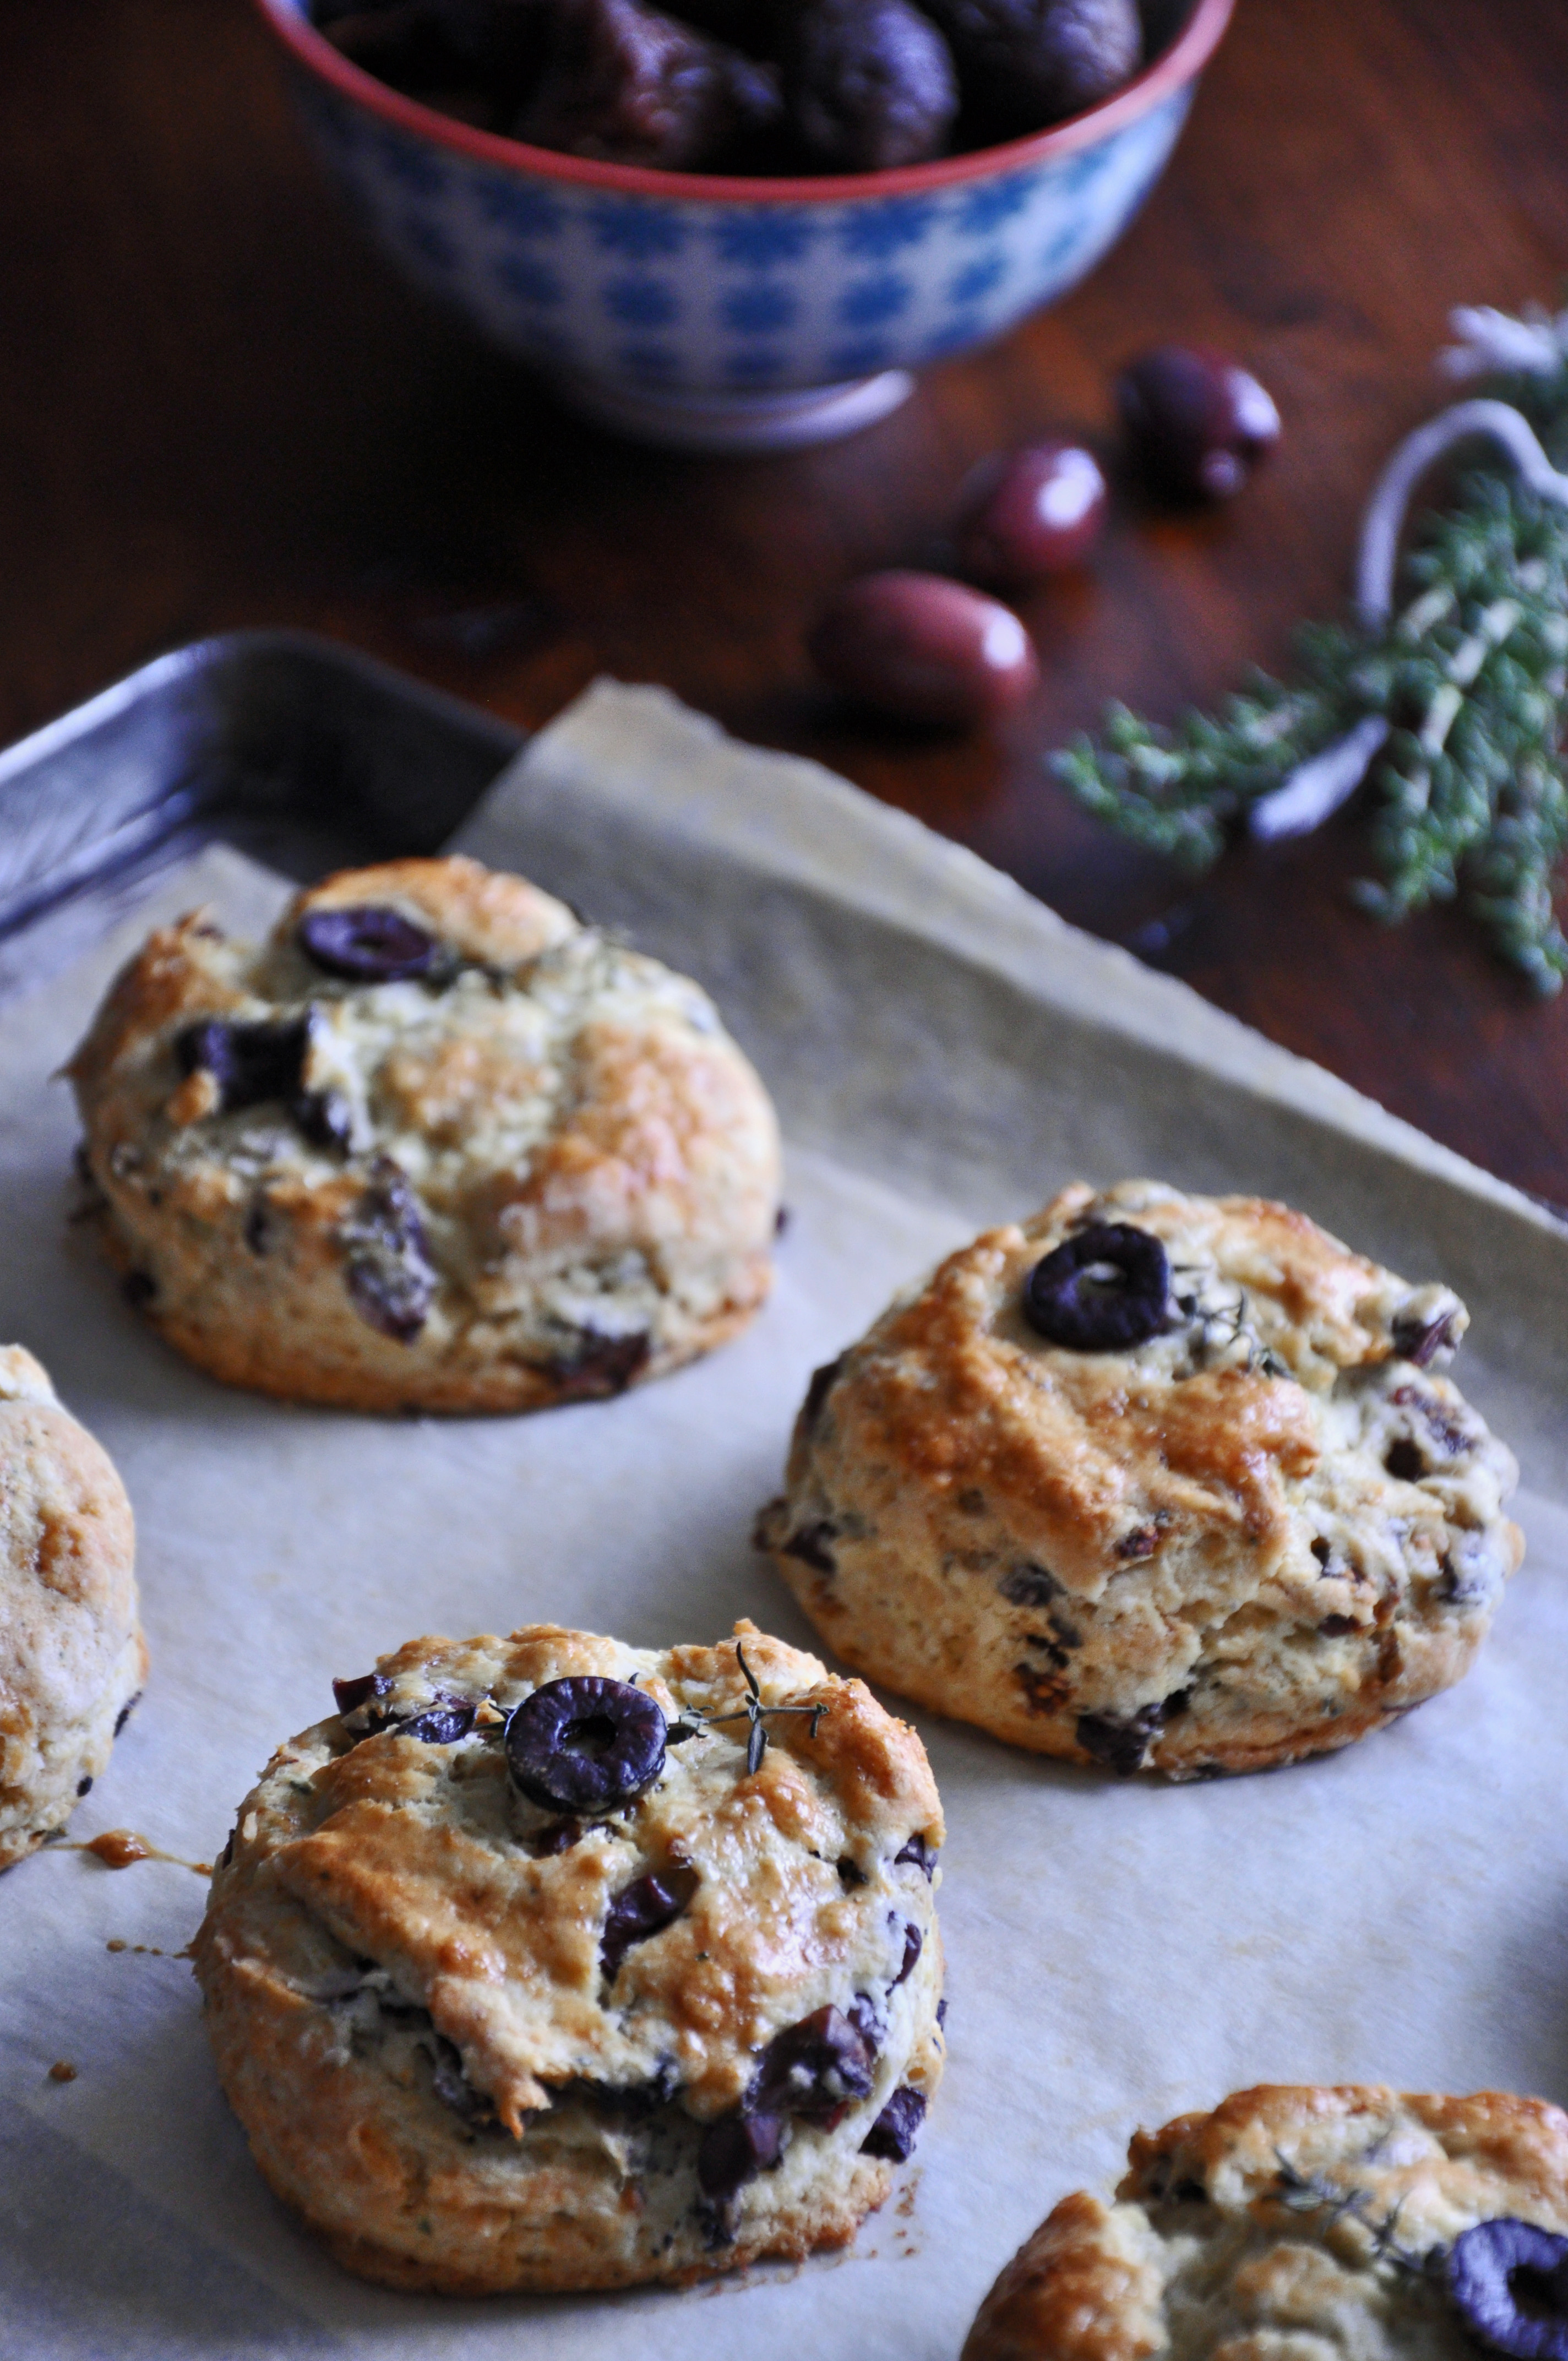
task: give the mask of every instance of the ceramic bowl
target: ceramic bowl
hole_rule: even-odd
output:
[[[547,374],[569,401],[607,424],[652,442],[706,450],[778,448],[841,435],[889,412],[907,393],[921,365],[983,345],[1079,282],[1127,227],[1169,158],[1203,69],[1225,29],[1234,0],[1190,0],[1174,9],[1177,28],[1147,68],[1102,104],[1041,134],[892,172],[804,179],[748,179],[665,172],[572,158],[471,128],[390,89],[351,64],[309,24],[305,0],[256,0],[287,52],[298,99],[315,145],[382,247],[411,279],[464,313],[493,341]]]

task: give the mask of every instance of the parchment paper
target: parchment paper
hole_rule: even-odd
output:
[[[330,1708],[329,1681],[417,1631],[472,1631],[556,1616],[648,1643],[722,1634],[740,1612],[810,1646],[810,1630],[747,1544],[751,1512],[773,1489],[806,1372],[860,1330],[894,1288],[984,1219],[1034,1207],[1063,1177],[1154,1170],[1183,1183],[1274,1190],[1414,1277],[1453,1279],[1475,1315],[1457,1374],[1529,1461],[1529,1557],[1471,1680],[1409,1721],[1330,1762],[1267,1776],[1168,1792],[1055,1768],[919,1713],[949,1818],[940,1910],[949,1963],[949,2066],[905,2189],[846,2257],[680,2296],[451,2304],[364,2288],[323,2258],[265,2191],[215,2086],[182,1946],[204,1894],[187,1869],[152,1862],[114,1874],[82,1853],[53,1849],[0,1879],[0,2346],[5,2356],[356,2355],[637,2361],[664,2345],[688,2356],[950,2357],[995,2269],[1060,2193],[1113,2178],[1132,2128],[1259,2079],[1373,2079],[1458,2091],[1486,2084],[1568,2097],[1568,1737],[1562,1708],[1568,1524],[1561,1477],[1568,1247],[1551,1218],[1333,1082],[1058,921],[982,866],[807,765],[740,749],[656,692],[599,687],[532,746],[464,834],[472,850],[524,870],[707,980],[779,1098],[789,1137],[789,1205],[773,1303],[739,1345],[641,1393],[522,1422],[377,1422],[266,1403],[212,1385],[140,1329],[65,1214],[72,1118],[58,1067],[116,961],[154,917],[211,898],[232,924],[264,924],[282,885],[223,851],[160,886],[126,931],[0,1021],[1,1338],[27,1342],[117,1460],[135,1501],[152,1679],[73,1835],[130,1825],[176,1854],[209,1861],[273,1742]]]

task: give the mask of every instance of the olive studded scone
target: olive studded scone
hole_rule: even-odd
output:
[[[1345,1745],[1458,1681],[1475,1656],[1523,1542],[1503,1510],[1517,1465],[1443,1374],[1468,1316],[1446,1287],[1407,1285],[1280,1204],[1247,1198],[1204,1199],[1136,1180],[1102,1191],[1072,1185],[1029,1222],[987,1231],[888,1310],[862,1339],[813,1378],[795,1430],[784,1495],[763,1511],[757,1534],[821,1633],[848,1664],[907,1697],[1032,1750],[1126,1773],[1146,1768],[1175,1779],[1266,1767]]]
[[[70,1068],[84,1126],[83,1162],[102,1236],[134,1300],[168,1341],[221,1379],[288,1398],[378,1411],[509,1411],[608,1394],[671,1368],[740,1332],[767,1296],[779,1181],[777,1124],[762,1086],[697,985],[609,938],[523,880],[455,856],[345,872],[298,895],[262,948],[231,940],[200,911],[154,933],[114,984]]]
[[[988,2293],[964,2346],[962,2361],[1475,2361],[1479,2353],[1568,2361],[1568,2116],[1542,2101],[1491,2092],[1463,2097],[1403,2094],[1379,2087],[1264,2087],[1233,2095],[1212,2114],[1186,2115],[1131,2141],[1128,2172],[1110,2206],[1085,2191],[1067,2197],[1026,2242]]]
[[[148,1659],[139,1622],[132,1511],[119,1476],[104,1449],[59,1402],[46,1371],[27,1350],[0,1346],[0,1871],[16,1862],[64,1826],[78,1801],[108,1767],[113,1743],[143,1687]]]
[[[915,1733],[814,1658],[740,1624],[727,1643],[650,1652],[548,1625],[468,1642],[419,1639],[335,1689],[338,1713],[281,1747],[240,1809],[192,1949],[220,2076],[265,2177],[349,2268],[393,2286],[466,2294],[605,2289],[700,2275],[847,2243],[911,2151],[941,2070],[941,1952],[933,1903],[943,1819],[926,1755]]]

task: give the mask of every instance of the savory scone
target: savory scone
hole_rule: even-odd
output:
[[[1005,2268],[986,2298],[962,2350],[968,2361],[1474,2361],[1477,2352],[1568,2358],[1568,2116],[1544,2102],[1491,2092],[1463,2097],[1401,2094],[1382,2087],[1256,2088],[1135,2138],[1114,2206],[1081,2191],[1065,2198]]]
[[[231,940],[201,912],[156,932],[116,980],[71,1065],[104,1240],[138,1307],[170,1342],[222,1380],[294,1399],[378,1411],[508,1411],[609,1394],[674,1367],[740,1332],[767,1296],[779,1180],[777,1125],[762,1086],[697,985],[615,941],[523,880],[453,857],[345,872],[299,895],[261,950]]]
[[[1459,1680],[1476,1654],[1523,1541],[1501,1509],[1518,1477],[1514,1459],[1436,1367],[1453,1354],[1468,1315],[1445,1287],[1411,1288],[1282,1205],[1249,1198],[1204,1199],[1141,1180],[1102,1191],[1072,1185],[1029,1222],[985,1232],[893,1306],[839,1361],[815,1374],[795,1431],[784,1496],[763,1511],[758,1534],[824,1638],[855,1668],[912,1698],[1032,1750],[1125,1773],[1146,1768],[1176,1779],[1266,1767],[1345,1745]]]
[[[222,2081],[266,2178],[350,2268],[390,2285],[458,2293],[603,2289],[696,2276],[846,2243],[908,2154],[941,2070],[941,1953],[933,1904],[941,1807],[920,1741],[854,1683],[743,1622],[728,1643],[651,1652],[549,1625],[463,1642],[419,1639],[335,1689],[340,1711],[280,1749],[241,1808],[192,1950]]]
[[[108,1766],[112,1744],[145,1684],[148,1658],[138,1619],[132,1512],[117,1471],[95,1440],[60,1405],[47,1374],[31,1354],[14,1346],[0,1348],[0,1870],[12,1865],[64,1826],[76,1804]]]

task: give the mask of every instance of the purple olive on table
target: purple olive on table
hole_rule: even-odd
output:
[[[1107,492],[1104,477],[1093,455],[1080,445],[1058,439],[1047,439],[981,462],[962,489],[957,534],[959,562],[963,571],[977,581],[1003,589],[1022,589],[1050,575],[1078,566],[1099,537],[1106,516]]]
[[[829,602],[807,640],[808,653],[824,677],[847,696],[896,719],[952,727],[967,726],[1006,711],[1028,697],[1039,676],[1034,649],[1018,618],[996,601],[941,576],[892,569],[848,583]]]
[[[774,69],[729,49],[675,20],[633,0],[561,0],[548,61],[538,87],[514,126],[518,138],[583,158],[676,170],[696,170],[719,165],[734,151],[752,151],[779,127],[784,108]]]
[[[1175,498],[1232,499],[1244,486],[1256,462],[1278,438],[1281,422],[1274,401],[1261,383],[1227,357],[1209,349],[1171,345],[1155,348],[1127,366],[1116,382],[1117,406],[1134,458],[1157,489]]]
[[[1143,29],[1136,0],[924,0],[926,11],[942,30],[956,60],[968,110],[993,137],[1005,137],[1042,127],[1096,104],[1131,77],[1143,57]]]
[[[785,17],[780,56],[789,126],[809,164],[826,172],[875,171],[907,166],[943,154],[959,105],[959,89],[950,52],[937,27],[906,0],[813,0]]]

